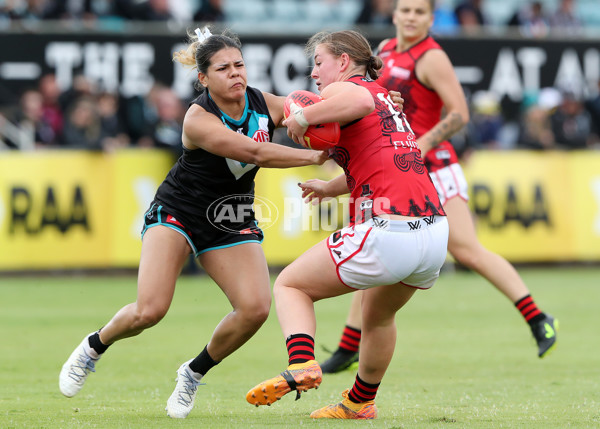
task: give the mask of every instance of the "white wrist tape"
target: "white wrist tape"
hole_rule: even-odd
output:
[[[290,108],[291,112],[292,112],[297,123],[301,126],[305,128],[309,127],[309,122],[305,119],[303,108],[301,108],[297,105],[295,103],[291,103]]]

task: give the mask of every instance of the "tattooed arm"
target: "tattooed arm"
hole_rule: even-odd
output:
[[[457,112],[450,112],[431,129],[420,137],[417,142],[421,150],[423,156],[430,150],[434,148],[442,142],[448,139],[466,125],[466,122],[461,114]]]
[[[429,50],[418,62],[416,68],[416,75],[423,84],[436,92],[444,103],[446,114],[437,124],[419,138],[418,143],[424,156],[426,152],[449,138],[464,127],[469,121],[469,111],[463,90],[454,72],[452,64],[443,50]]]

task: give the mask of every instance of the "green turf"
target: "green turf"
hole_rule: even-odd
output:
[[[397,316],[398,336],[395,356],[377,396],[380,418],[370,422],[334,421],[312,421],[308,416],[313,409],[338,400],[343,389],[352,386],[353,372],[325,376],[320,390],[306,392],[296,403],[292,394],[270,407],[255,408],[245,402],[245,394],[252,386],[284,369],[287,361],[284,344],[274,311],[263,328],[248,344],[211,371],[200,388],[194,410],[186,420],[170,420],[163,410],[174,384],[175,371],[181,363],[201,351],[219,320],[230,308],[220,290],[204,276],[182,277],[170,312],[160,324],[137,337],[119,342],[108,351],[77,397],[67,399],[60,394],[57,383],[61,365],[85,334],[100,327],[123,305],[135,299],[135,279],[126,277],[72,277],[0,278],[0,428],[220,428],[309,427],[456,428],[581,428],[600,427],[600,315],[600,268],[547,268],[520,270],[541,308],[558,317],[561,324],[558,347],[546,359],[538,360],[531,332],[509,301],[474,273],[444,273],[432,291],[419,292]],[[334,347],[340,335],[350,295],[318,303],[317,359],[327,358],[320,346]]]

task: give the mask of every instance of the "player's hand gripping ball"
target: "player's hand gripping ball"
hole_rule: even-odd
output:
[[[340,136],[340,128],[339,123],[335,122],[321,124],[309,125],[303,137],[306,147],[315,150],[326,150],[332,148],[339,142]],[[306,107],[316,103],[322,101],[322,97],[309,91],[303,90],[298,90],[291,93],[286,97],[284,105],[284,117],[287,118],[293,109]]]

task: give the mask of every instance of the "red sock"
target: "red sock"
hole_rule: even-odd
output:
[[[544,313],[540,311],[532,297],[529,294],[515,302],[516,307],[528,323],[531,323],[543,317],[544,317]]]
[[[293,334],[286,339],[286,345],[288,352],[289,359],[287,363],[291,364],[302,363],[315,359],[314,350],[314,339],[310,336],[306,334]]]
[[[343,333],[338,346],[341,349],[351,352],[356,352],[359,350],[359,346],[361,337],[361,330],[353,328],[347,325],[346,325],[344,329]]]
[[[374,384],[370,384],[362,381],[357,373],[355,382],[353,386],[348,395],[348,399],[354,403],[358,403],[370,401],[374,400],[380,383]]]

